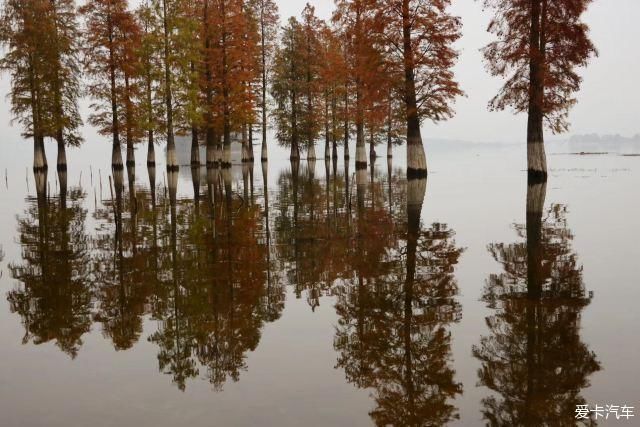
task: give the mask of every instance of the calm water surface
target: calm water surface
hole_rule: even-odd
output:
[[[552,172],[547,184],[527,186],[523,146],[458,145],[429,147],[431,172],[427,180],[406,181],[402,149],[391,162],[379,158],[373,170],[359,171],[323,161],[290,164],[279,150],[266,167],[236,165],[230,170],[193,170],[188,166],[168,176],[162,164],[154,171],[142,166],[112,174],[104,154],[85,156],[71,151],[68,175],[59,177],[53,164],[46,176],[31,173],[29,147],[16,145],[15,154],[1,159],[0,218],[0,409],[3,426],[148,426],[181,425],[201,426],[450,425],[573,425],[576,404],[627,404],[639,408],[640,345],[637,338],[640,260],[640,204],[636,196],[640,173],[640,158],[617,155],[575,156],[559,148],[548,157]]]

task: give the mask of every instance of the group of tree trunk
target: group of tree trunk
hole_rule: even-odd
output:
[[[47,168],[44,144],[46,137],[58,141],[58,168],[66,169],[66,145],[80,145],[78,101],[81,94],[80,73],[88,75],[86,91],[94,101],[89,122],[113,140],[112,167],[122,170],[121,137],[126,145],[126,164],[135,165],[135,144],[148,141],[147,165],[155,165],[154,143],[166,141],[168,170],[176,170],[175,135],[192,136],[191,164],[200,165],[199,146],[206,146],[206,165],[230,165],[230,146],[234,135],[242,141],[242,161],[253,161],[254,130],[261,129],[261,160],[267,161],[268,91],[276,106],[272,115],[280,144],[291,147],[291,159],[299,159],[302,147],[308,159],[316,159],[315,142],[325,140],[324,158],[338,157],[338,144],[343,146],[345,159],[349,158],[349,139],[355,134],[356,169],[367,167],[367,141],[370,161],[377,156],[375,145],[386,140],[388,157],[394,144],[407,140],[407,173],[420,178],[428,172],[420,125],[426,120],[437,122],[452,117],[454,99],[463,94],[452,72],[459,53],[452,47],[461,35],[461,20],[449,13],[450,0],[338,0],[330,23],[320,20],[308,3],[300,20],[291,18],[278,34],[278,11],[274,0],[147,0],[133,11],[125,0],[90,0],[77,10],[72,0],[6,0],[0,22],[0,40],[6,51],[0,66],[12,74],[11,98],[13,115],[34,142],[34,169]],[[546,180],[547,169],[543,143],[543,123],[556,133],[568,129],[567,115],[582,80],[575,71],[596,53],[581,17],[592,0],[484,0],[485,6],[496,10],[488,30],[498,38],[483,49],[491,73],[508,79],[500,92],[489,104],[495,109],[513,107],[516,112],[528,112],[528,171],[537,180]]]

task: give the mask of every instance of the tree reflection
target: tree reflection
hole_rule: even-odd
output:
[[[22,263],[8,266],[13,277],[20,282],[20,286],[8,292],[7,297],[11,311],[20,315],[25,329],[23,344],[31,341],[36,344],[52,341],[64,352],[75,358],[82,344],[82,336],[90,330],[91,289],[88,282],[89,270],[88,240],[85,229],[86,210],[81,206],[86,194],[79,188],[66,189],[66,171],[61,171],[59,178],[61,190],[58,196],[50,197],[46,194],[46,171],[35,171],[37,196],[26,198],[27,209],[18,219],[19,240],[22,247]]]
[[[491,334],[482,337],[480,343],[473,348],[473,353],[483,364],[478,373],[481,384],[498,393],[482,400],[484,418],[491,425],[509,426],[520,425],[574,425],[575,406],[586,403],[580,393],[582,389],[589,386],[589,376],[601,368],[596,356],[580,338],[581,311],[591,302],[591,295],[586,293],[582,276],[582,269],[571,247],[572,234],[566,223],[566,206],[553,205],[543,213],[546,183],[528,185],[526,225],[515,225],[516,234],[526,242],[509,244],[497,243],[489,245],[489,252],[503,267],[504,273],[491,275],[486,282],[482,299],[496,312],[486,319]]]
[[[97,309],[93,320],[101,323],[103,334],[112,340],[114,347],[118,350],[125,350],[132,347],[139,339],[143,328],[143,317],[154,280],[153,272],[147,270],[155,264],[148,261],[155,250],[153,233],[145,232],[141,225],[141,217],[147,217],[153,203],[144,192],[136,192],[133,180],[132,168],[128,167],[129,182],[127,198],[124,193],[123,170],[113,170],[113,183],[110,188],[114,196],[111,200],[104,200],[104,207],[96,210],[94,216],[100,223],[93,241],[94,286],[97,303]]]
[[[238,381],[241,371],[247,370],[246,359],[247,352],[256,350],[264,323],[279,318],[283,305],[283,290],[267,280],[268,256],[260,206],[252,202],[252,197],[241,197],[233,193],[230,170],[212,170],[207,172],[207,188],[209,202],[201,205],[170,196],[169,234],[165,250],[170,260],[159,292],[154,303],[153,315],[159,322],[159,329],[148,338],[159,347],[158,359],[160,371],[172,376],[173,382],[184,391],[188,379],[203,374],[217,390],[221,390],[228,380]],[[253,185],[247,181],[247,193]],[[199,198],[199,186],[194,197]],[[252,174],[247,173],[246,178],[251,180]],[[173,191],[170,177],[170,195]]]
[[[336,307],[339,317],[334,346],[339,353],[338,366],[343,369],[348,380],[359,387],[372,389],[376,404],[370,415],[377,425],[441,425],[458,417],[456,409],[451,402],[462,390],[462,385],[454,380],[455,372],[451,366],[451,335],[447,327],[461,318],[461,307],[455,298],[458,292],[453,271],[463,250],[455,245],[453,231],[443,224],[435,223],[426,231],[421,231],[420,216],[426,189],[426,179],[414,179],[407,182],[405,221],[406,227],[393,228],[388,207],[376,202],[376,194],[373,190],[368,208],[362,194],[358,194],[358,225],[353,270],[356,277],[346,281],[338,296]],[[379,194],[384,194],[384,189],[379,185]]]

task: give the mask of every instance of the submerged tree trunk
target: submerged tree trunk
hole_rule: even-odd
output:
[[[547,173],[546,156],[544,147],[543,124],[544,79],[543,75],[545,42],[544,37],[544,29],[541,23],[542,13],[547,11],[541,11],[543,0],[533,0],[531,8],[530,42],[529,87],[529,95],[527,141],[528,176],[535,180],[542,181],[547,180]]]
[[[409,0],[403,0],[402,8],[403,28],[403,38],[404,72],[405,76],[404,87],[404,93],[407,127],[407,178],[425,178],[427,175],[427,163],[421,135],[419,114],[418,111],[415,81],[414,58],[411,30],[411,21],[413,18],[410,13],[409,6]]]

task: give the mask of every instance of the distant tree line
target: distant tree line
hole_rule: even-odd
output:
[[[6,50],[0,66],[11,74],[11,102],[14,119],[22,125],[25,137],[34,138],[34,168],[47,168],[43,141],[48,137],[58,141],[58,169],[66,168],[65,146],[80,145],[78,100],[85,92],[93,99],[89,122],[113,140],[112,167],[123,168],[121,144],[126,145],[126,164],[134,165],[134,144],[148,141],[147,165],[155,165],[154,143],[166,140],[168,169],[178,168],[175,150],[175,134],[192,136],[191,164],[200,164],[199,145],[206,146],[206,165],[230,165],[231,138],[241,139],[243,161],[253,161],[254,131],[259,129],[262,139],[261,160],[267,161],[267,129],[270,116],[276,125],[279,144],[290,147],[290,159],[299,159],[303,149],[308,159],[316,159],[315,143],[324,140],[324,158],[337,158],[340,144],[348,160],[350,138],[355,137],[357,168],[367,167],[367,143],[370,160],[377,156],[375,145],[386,141],[389,157],[392,145],[406,141],[408,174],[419,177],[427,174],[427,163],[421,136],[421,123],[426,120],[437,122],[452,117],[455,98],[463,95],[452,70],[459,56],[453,45],[461,37],[461,19],[449,13],[450,0],[335,0],[335,12],[328,23],[318,18],[311,4],[305,7],[300,20],[292,17],[280,29],[277,5],[274,0],[147,0],[133,11],[125,0],[90,0],[77,9],[74,0],[6,0],[0,23],[0,39]],[[596,52],[581,17],[592,0],[484,0],[484,6],[496,12],[487,30],[497,38],[483,49],[490,73],[507,78],[504,87],[490,103],[492,110],[509,108],[528,113],[528,161],[530,176],[546,179],[546,162],[543,143],[543,123],[556,133],[568,129],[567,115],[581,81],[575,67],[584,66]]]

